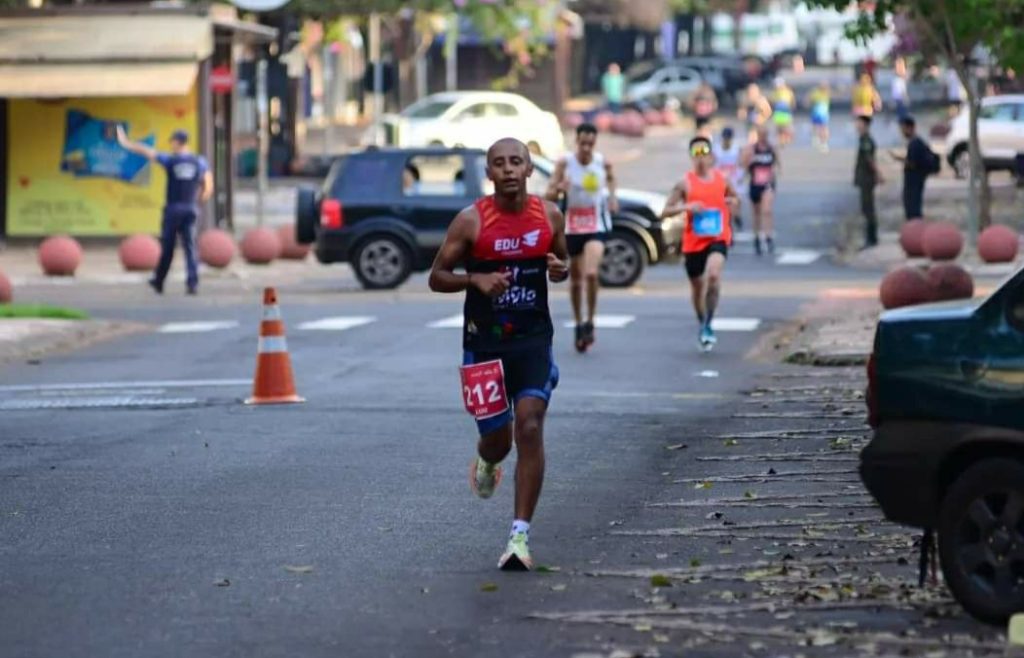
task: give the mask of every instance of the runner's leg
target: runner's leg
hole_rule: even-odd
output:
[[[752,199],[751,203],[753,211],[753,228],[755,252],[759,255],[761,254],[761,238],[763,234],[763,211],[764,197],[762,193],[758,202]]]
[[[599,283],[599,270],[605,248],[604,243],[600,240],[591,240],[584,246],[583,265],[583,272],[586,283],[587,301],[587,322],[592,324],[595,318]]]
[[[706,267],[705,276],[707,289],[705,299],[706,319],[709,324],[712,320],[718,304],[720,294],[721,278],[726,259],[724,255],[718,252],[712,252],[709,255]]]
[[[478,454],[484,461],[490,464],[497,464],[503,461],[507,456],[511,450],[513,441],[513,427],[511,422],[510,422],[497,429],[481,436],[478,442]]]
[[[769,252],[773,251],[774,233],[774,218],[773,214],[774,196],[774,188],[770,186],[764,190],[761,202],[762,210],[762,224],[766,242]]]
[[[698,320],[702,326],[705,322],[705,316],[706,290],[705,277],[703,276],[690,277],[689,281],[691,288],[691,292],[692,304]]]
[[[576,325],[582,324],[582,315],[581,310],[583,279],[585,254],[580,256],[575,256],[570,258],[570,296],[573,313]]]
[[[543,441],[543,427],[547,404],[545,400],[530,396],[520,398],[515,407],[515,426],[514,437],[517,450],[517,459],[515,479],[515,519],[531,522],[542,488],[545,468],[545,459]]]

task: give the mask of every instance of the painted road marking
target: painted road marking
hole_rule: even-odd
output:
[[[198,388],[219,387],[248,386],[252,384],[252,378],[240,379],[232,379],[167,380],[145,381],[95,382],[53,384],[37,384],[0,386],[0,393],[100,390],[170,388]]]
[[[158,330],[159,333],[198,333],[229,329],[237,327],[240,324],[236,321],[200,321],[196,322],[173,322],[162,325]]]
[[[449,328],[447,329],[456,328],[461,329],[463,326],[463,315],[460,313],[427,324],[428,328]]]
[[[808,265],[813,263],[819,259],[822,255],[819,251],[805,250],[783,250],[776,259],[776,264],[781,265]]]
[[[757,330],[761,324],[761,320],[756,318],[736,318],[720,317],[712,320],[712,329],[716,331],[731,332],[749,332]]]
[[[176,407],[197,405],[200,401],[196,398],[160,398],[125,396],[113,396],[109,397],[69,398],[14,400],[6,400],[0,401],[0,410],[9,411],[51,409],[119,408],[162,407]]]
[[[377,318],[372,316],[336,316],[299,324],[297,329],[306,330],[343,331],[375,322]]]
[[[624,315],[596,314],[594,322],[595,328],[616,329],[620,329],[624,328],[636,320],[636,316],[632,315]],[[566,328],[575,328],[575,322],[571,320],[566,322],[562,325]]]

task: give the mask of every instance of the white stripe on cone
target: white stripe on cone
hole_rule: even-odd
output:
[[[268,336],[264,337],[260,336],[258,344],[258,353],[264,354],[269,353],[282,353],[288,351],[285,336]]]

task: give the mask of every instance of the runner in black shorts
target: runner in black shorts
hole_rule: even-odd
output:
[[[446,293],[465,292],[463,344],[462,393],[468,411],[476,418],[480,437],[470,474],[471,487],[482,498],[490,498],[501,479],[501,463],[516,443],[517,454],[514,521],[506,549],[498,564],[504,570],[527,570],[533,567],[528,545],[528,530],[540,495],[544,472],[543,424],[550,397],[558,381],[558,371],[552,359],[553,326],[548,306],[547,281],[562,282],[568,277],[563,216],[554,204],[527,193],[527,180],[533,168],[528,148],[518,140],[504,139],[493,145],[487,155],[487,176],[494,184],[496,192],[460,212],[452,222],[430,273],[430,289]],[[466,268],[466,274],[453,272],[460,264]]]
[[[593,124],[583,123],[576,130],[576,151],[566,156],[556,165],[547,193],[547,199],[554,201],[563,200],[566,219],[566,235],[570,264],[571,301],[576,325],[575,344],[577,351],[583,352],[596,341],[594,323],[599,285],[599,271],[604,252],[604,243],[612,228],[611,214],[618,211],[614,173],[611,164],[599,153],[594,150],[597,139],[597,129]],[[581,306],[584,283],[586,287],[587,313],[584,321]]]
[[[760,126],[757,130],[757,141],[745,149],[742,158],[742,162],[750,177],[749,189],[753,210],[754,247],[757,254],[762,255],[762,239],[769,253],[774,253],[774,226],[773,207],[778,173],[782,167],[777,151],[768,140],[768,127]]]
[[[690,141],[690,152],[694,167],[673,190],[661,215],[663,219],[686,212],[688,219],[683,236],[683,248],[686,270],[691,286],[692,303],[700,326],[698,341],[702,349],[708,352],[717,341],[712,325],[720,294],[722,272],[724,268],[732,235],[729,215],[738,208],[738,198],[731,182],[718,170],[714,169],[714,160],[709,139],[699,136]]]

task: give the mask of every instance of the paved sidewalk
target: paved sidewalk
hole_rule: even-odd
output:
[[[48,354],[76,349],[98,342],[142,331],[146,326],[136,323],[116,322],[92,320],[30,319],[0,319],[0,363],[21,360],[32,362]]]

